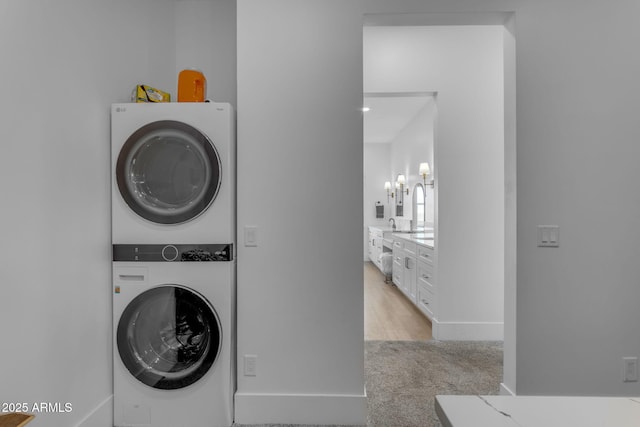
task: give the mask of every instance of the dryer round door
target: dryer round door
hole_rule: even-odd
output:
[[[117,347],[122,361],[130,373],[141,382],[153,388],[169,390],[187,387],[200,379],[210,370],[218,356],[221,345],[222,332],[216,313],[203,297],[191,290],[177,285],[164,285],[144,291],[129,303],[119,320],[117,331]]]
[[[115,171],[118,188],[124,200],[131,209],[141,217],[158,224],[179,224],[195,218],[204,212],[214,200],[220,187],[221,177],[221,168],[219,156],[212,142],[202,132],[183,122],[168,120],[164,120],[147,124],[132,134],[124,144],[119,154]]]

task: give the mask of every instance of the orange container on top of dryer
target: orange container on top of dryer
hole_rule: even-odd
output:
[[[185,69],[180,72],[178,77],[177,100],[179,102],[204,102],[206,98],[207,87],[206,86],[206,79],[204,75],[200,70],[194,69]]]

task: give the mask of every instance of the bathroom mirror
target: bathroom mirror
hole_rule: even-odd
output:
[[[412,197],[412,216],[415,226],[416,227],[421,228],[425,226],[426,217],[425,202],[426,196],[424,187],[422,183],[416,183],[413,190]]]
[[[405,214],[403,212],[404,198],[404,191],[402,191],[398,188],[396,188],[396,217],[401,217]]]
[[[404,174],[398,174],[396,180],[396,216],[403,216],[404,214],[403,210],[404,206],[404,195],[406,190],[407,195],[409,194],[408,187],[406,187],[406,179]]]
[[[398,203],[396,206],[396,216],[398,217],[402,217],[403,215],[403,208],[402,201],[398,201]]]

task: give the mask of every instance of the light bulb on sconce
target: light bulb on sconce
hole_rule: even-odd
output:
[[[406,179],[404,175],[400,174],[399,174],[397,178],[396,184],[396,188],[398,188],[401,193],[404,191],[404,187],[406,183]],[[407,196],[409,193],[409,189],[407,186],[406,191]]]
[[[434,180],[430,180],[429,184],[428,182],[427,184],[427,179],[430,175],[430,169],[429,164],[425,162],[426,163],[420,163],[419,166],[419,173],[423,178],[423,182],[425,187],[428,186],[434,187]]]
[[[384,184],[384,189],[386,190],[387,194],[388,204],[389,202],[389,197],[393,198],[394,196],[392,192],[390,192],[391,187],[391,183],[388,181],[387,180]]]

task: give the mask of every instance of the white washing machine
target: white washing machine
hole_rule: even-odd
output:
[[[114,426],[161,427],[230,427],[233,421],[234,365],[234,309],[235,305],[233,248],[229,245],[155,245],[115,244],[113,249],[113,328]]]
[[[112,223],[112,243],[117,244],[140,244],[233,242],[235,234],[235,120],[231,104],[208,102],[204,103],[157,103],[113,104],[111,111]]]

